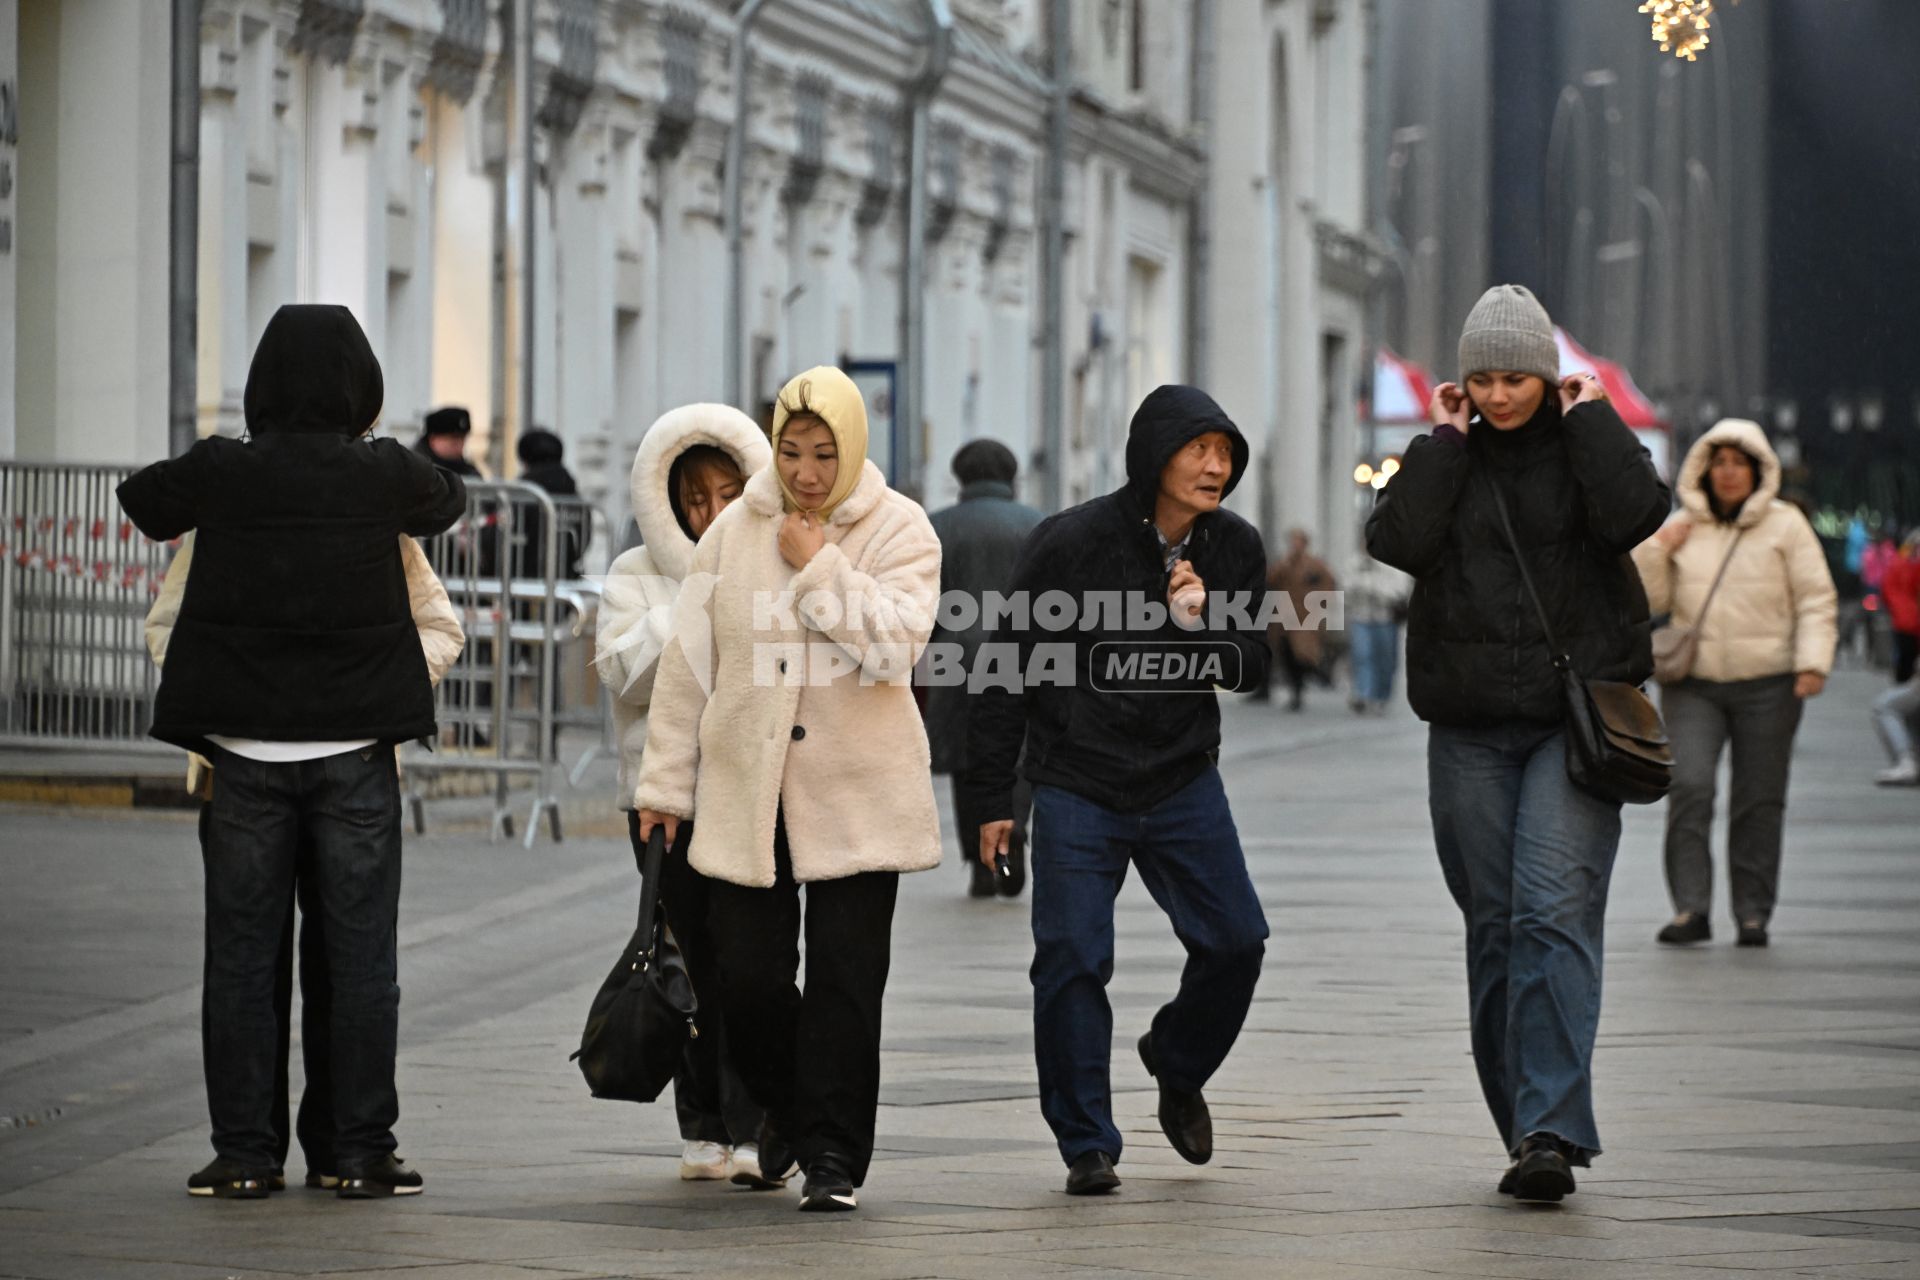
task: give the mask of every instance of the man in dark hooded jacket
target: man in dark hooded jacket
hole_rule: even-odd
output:
[[[154,705],[153,736],[209,756],[217,776],[206,825],[206,955],[202,1047],[216,1159],[189,1179],[190,1194],[259,1199],[276,1186],[272,1116],[277,1051],[273,985],[299,864],[312,874],[326,925],[339,1194],[346,1199],[418,1192],[422,1179],[395,1157],[396,946],[401,834],[394,744],[435,733],[433,693],[408,594],[398,537],[439,534],[461,516],[466,498],[461,480],[392,440],[364,440],[378,418],[384,391],[378,363],[352,313],[339,306],[287,306],[274,314],[255,353],[243,399],[250,441],[206,438],[180,457],[144,468],[118,487],[119,502],[140,531],[158,541],[196,531],[195,558]]]
[[[1188,957],[1178,991],[1137,1043],[1145,1068],[1159,1081],[1159,1122],[1177,1153],[1203,1164],[1212,1156],[1211,1122],[1201,1090],[1238,1038],[1260,971],[1267,929],[1217,770],[1220,722],[1216,686],[1247,693],[1266,684],[1271,659],[1258,619],[1267,559],[1257,530],[1221,505],[1245,471],[1250,450],[1237,427],[1205,392],[1165,385],[1145,398],[1130,424],[1124,489],[1047,518],[1031,535],[1013,575],[1015,614],[1000,624],[974,666],[966,777],[984,862],[1005,850],[1012,828],[1015,760],[1034,789],[1034,826],[1043,852],[1032,865],[1036,1052],[1042,1109],[1069,1167],[1068,1193],[1097,1194],[1115,1189],[1122,1138],[1112,1119],[1109,1073],[1112,1017],[1105,990],[1113,962],[1115,900],[1130,861],[1170,919]],[[994,665],[1012,656],[1021,678],[1002,680]],[[1063,597],[1078,617],[1061,622]]]

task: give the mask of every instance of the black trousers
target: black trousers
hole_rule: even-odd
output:
[[[332,1175],[334,1167],[328,1020],[332,1001],[324,954],[324,928],[313,889],[310,851],[303,848],[296,876],[296,897],[299,903],[299,983],[302,1007],[302,1053],[305,1083],[296,1120],[291,1116],[289,1103],[291,1018],[294,983],[295,923],[293,903],[289,903],[275,974],[274,1007],[277,1034],[272,1123],[276,1167],[283,1167],[296,1131],[309,1169]],[[202,804],[199,817],[199,835],[204,859],[211,805]],[[203,1062],[210,1058],[203,1028]]]
[[[663,857],[661,899],[668,926],[680,948],[700,1004],[700,1037],[689,1043],[684,1064],[673,1080],[676,1115],[682,1139],[734,1146],[756,1142],[763,1115],[732,1060],[724,1015],[724,1000],[715,964],[708,903],[710,882],[687,865],[686,854],[693,828],[691,823],[681,823],[676,843]],[[638,814],[629,810],[629,831],[637,862],[643,863],[644,845],[638,834]]]
[[[396,927],[401,865],[400,801],[393,751],[377,747],[298,763],[261,763],[227,752],[217,752],[213,795],[205,817],[203,855],[206,871],[206,938],[202,1029],[204,1064],[215,1151],[251,1167],[264,1169],[285,1162],[291,919],[304,852],[310,872],[310,917],[323,921],[309,968],[327,973],[326,1034],[307,1033],[309,1047],[325,1043],[332,1120],[303,1103],[302,1145],[325,1172],[370,1162],[394,1150],[398,1102],[394,1080],[398,1006]],[[310,1003],[305,1013],[316,1020],[321,1011]]]
[[[796,986],[802,919],[800,886],[794,882],[783,818],[776,829],[776,884],[762,890],[709,879],[709,908],[723,990],[725,1023],[735,1059],[753,1097],[764,1107],[775,1130],[790,1142],[802,1166],[829,1152],[846,1158],[855,1187],[863,1184],[872,1156],[880,1077],[881,1010],[890,961],[890,933],[898,885],[896,872],[870,872],[805,885],[806,976],[804,993]]]

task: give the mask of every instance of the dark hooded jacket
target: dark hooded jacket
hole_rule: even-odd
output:
[[[1584,402],[1563,417],[1551,397],[1531,422],[1507,433],[1479,423],[1463,437],[1449,428],[1414,440],[1367,522],[1367,546],[1372,556],[1415,577],[1407,633],[1409,700],[1415,712],[1430,723],[1483,727],[1513,721],[1552,723],[1562,718],[1561,685],[1552,654],[1499,518],[1490,484],[1500,488],[1536,589],[1576,672],[1586,677],[1640,683],[1652,675],[1648,600],[1628,552],[1659,528],[1670,511],[1671,493],[1633,433],[1606,402]]]
[[[1239,594],[1246,606],[1246,624],[1185,632],[1170,621],[1154,632],[1108,626],[1108,616],[1089,609],[1093,593],[1139,596],[1165,605],[1170,578],[1152,520],[1161,474],[1176,453],[1199,435],[1222,431],[1232,441],[1233,469],[1225,488],[1229,494],[1248,468],[1249,448],[1237,427],[1208,395],[1191,387],[1163,386],[1145,398],[1131,423],[1126,453],[1127,483],[1122,489],[1047,518],[1030,535],[1014,572],[1011,589],[1035,600],[1051,590],[1070,594],[1084,624],[1094,611],[1094,628],[1048,632],[1036,619],[1027,627],[1000,625],[981,659],[1003,645],[1017,645],[1025,672],[1036,644],[1072,646],[1073,684],[1041,683],[1017,692],[998,686],[973,693],[964,781],[972,809],[985,821],[1012,817],[1015,764],[1026,745],[1021,771],[1033,784],[1056,786],[1115,811],[1142,812],[1177,792],[1216,763],[1220,739],[1218,699],[1210,682],[1147,690],[1103,678],[1096,687],[1096,661],[1108,663],[1115,643],[1170,651],[1202,644],[1232,651],[1224,665],[1224,686],[1241,693],[1266,686],[1270,657],[1261,628],[1253,625],[1264,586],[1266,555],[1257,529],[1225,508],[1197,517],[1185,553],[1211,595]]]
[[[427,536],[445,531],[465,510],[463,482],[395,441],[362,439],[378,416],[384,392],[379,365],[358,324],[344,306],[282,306],[266,327],[250,368],[243,405],[251,439],[205,438],[180,457],[148,466],[119,485],[118,500],[134,524],[151,539],[168,540],[196,530],[195,558],[154,705],[153,737],[203,751],[207,734],[274,741],[401,740],[432,735],[435,726],[431,685],[409,602],[398,535]]]

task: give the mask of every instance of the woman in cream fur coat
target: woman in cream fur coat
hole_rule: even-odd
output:
[[[1822,692],[1836,648],[1836,591],[1818,538],[1799,509],[1778,498],[1781,464],[1757,423],[1729,418],[1710,429],[1688,450],[1675,488],[1684,509],[1633,553],[1654,615],[1669,611],[1674,627],[1700,627],[1697,655],[1688,677],[1665,686],[1661,703],[1675,754],[1675,774],[1668,802],[1664,865],[1677,916],[1657,935],[1661,943],[1682,945],[1709,940],[1712,891],[1711,831],[1716,771],[1723,748],[1731,742],[1732,768],[1728,861],[1732,910],[1741,946],[1765,946],[1777,892],[1792,745],[1805,701]],[[1702,620],[1702,608],[1724,563],[1725,575]]]
[[[922,508],[891,489],[867,455],[866,410],[858,390],[844,372],[824,366],[795,377],[780,393],[773,420],[774,465],[750,477],[742,500],[725,511],[698,545],[655,685],[635,802],[642,839],[659,822],[675,837],[681,820],[696,820],[688,858],[708,880],[727,1031],[748,1087],[769,1115],[759,1143],[762,1171],[773,1179],[799,1161],[808,1176],[802,1209],[852,1209],[871,1157],[879,1080],[880,1023],[898,875],[939,865],[940,840],[924,729],[910,688],[911,668],[930,637],[938,595],[940,545]],[[795,986],[804,883],[807,970],[804,996]]]
[[[772,453],[760,427],[737,409],[719,404],[691,404],[670,410],[651,425],[641,441],[631,472],[631,503],[644,543],[623,553],[609,568],[598,616],[595,664],[602,685],[610,691],[620,754],[619,802],[627,811],[636,860],[645,852],[633,807],[658,661],[670,637],[674,608],[701,537],[741,493],[748,477],[768,466]],[[685,845],[692,824],[686,824],[662,864],[662,904],[702,1002],[704,1033],[690,1044],[684,1065],[674,1078],[675,1110],[684,1145],[679,1170],[682,1180],[722,1180],[766,1190],[782,1184],[763,1176],[756,1149],[762,1116],[734,1065],[726,1044],[717,981],[710,981],[711,952],[706,881],[687,866]]]

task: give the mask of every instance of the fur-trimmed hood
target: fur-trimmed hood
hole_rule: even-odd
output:
[[[702,445],[720,448],[730,455],[747,478],[770,472],[771,448],[765,436],[749,417],[731,406],[698,402],[676,408],[658,417],[645,433],[635,459],[630,479],[632,510],[656,572],[677,581],[685,578],[690,569],[695,545],[680,524],[667,486],[673,465],[688,449]]]
[[[1782,477],[1781,465],[1762,428],[1754,421],[1724,418],[1697,440],[1687,452],[1676,485],[1682,505],[1696,522],[1711,523],[1715,520],[1709,500],[1708,474],[1714,450],[1723,445],[1734,445],[1759,463],[1759,479],[1753,494],[1745,501],[1735,522],[1739,528],[1752,528],[1765,518],[1778,495]]]

